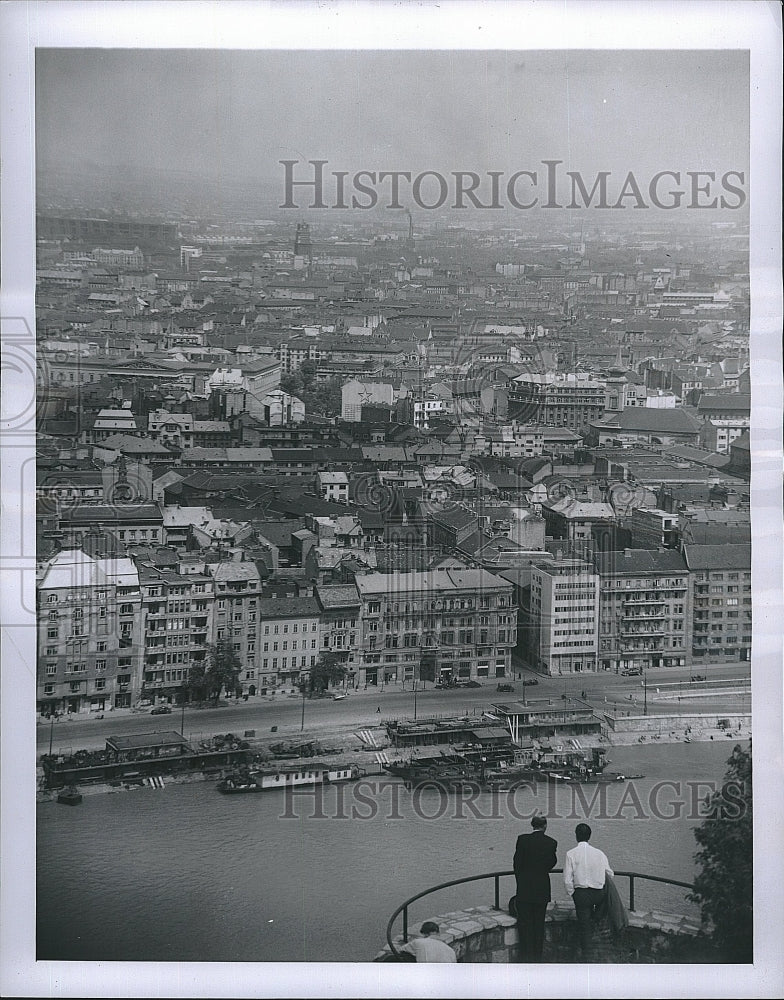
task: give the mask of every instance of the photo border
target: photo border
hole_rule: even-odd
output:
[[[778,3],[737,0],[552,3],[548,2],[306,3],[183,3],[178,0],[112,3],[51,2],[9,2],[0,7],[2,89],[2,344],[21,355],[34,349],[35,289],[34,56],[35,47],[224,48],[657,49],[748,48],[751,52],[751,102],[750,243],[752,412],[753,642],[754,777],[759,793],[755,799],[755,963],[753,967],[480,966],[414,968],[366,963],[35,963],[34,905],[35,863],[35,739],[29,725],[35,705],[35,553],[29,550],[30,520],[34,515],[23,467],[35,453],[34,418],[2,431],[3,539],[0,554],[0,595],[3,626],[1,798],[0,985],[5,996],[168,996],[172,997],[351,996],[520,996],[531,992],[557,996],[779,996],[784,988],[782,953],[784,898],[781,865],[767,862],[767,847],[783,843],[782,670],[781,367],[781,15]],[[29,371],[23,363],[3,369],[4,417],[29,405]]]

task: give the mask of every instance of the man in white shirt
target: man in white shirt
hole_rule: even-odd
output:
[[[432,921],[427,921],[421,925],[421,937],[415,938],[402,947],[400,951],[407,951],[415,956],[417,962],[457,963],[457,956],[453,949],[444,942],[431,936],[439,933],[439,925]]]
[[[604,853],[589,844],[592,831],[587,823],[579,823],[575,831],[577,846],[567,852],[564,870],[564,880],[567,892],[573,899],[577,916],[581,955],[584,962],[590,960],[592,929],[592,922],[603,913],[605,905],[605,877],[614,874]]]

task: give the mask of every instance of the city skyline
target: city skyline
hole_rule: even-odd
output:
[[[137,962],[136,992],[199,991],[230,976],[237,996],[331,989],[377,995],[384,922],[405,897],[439,882],[509,866],[521,817],[503,809],[501,823],[442,823],[422,809],[398,757],[429,750],[436,716],[455,728],[433,754],[477,743],[470,777],[495,813],[485,772],[569,753],[570,815],[549,812],[560,866],[580,803],[614,869],[679,879],[681,890],[637,882],[637,909],[690,913],[685,887],[700,874],[693,835],[702,787],[718,790],[731,749],[754,738],[754,837],[739,865],[754,864],[754,965],[700,964],[705,989],[767,990],[779,972],[780,880],[762,875],[759,848],[779,837],[780,637],[771,624],[780,609],[780,305],[778,240],[779,16],[772,4],[662,3],[287,3],[128,3],[118,5],[11,3],[3,49],[15,107],[4,123],[3,263],[6,414],[11,373],[12,447],[3,447],[5,549],[12,648],[4,669],[4,759],[36,773],[36,784],[4,780],[4,838],[19,822],[6,863],[4,984],[36,992],[127,989],[122,962]],[[270,795],[225,798],[298,769],[305,784],[323,765],[369,771],[373,819],[363,823],[364,778],[347,787],[349,823],[285,822]],[[506,927],[503,948],[462,991],[534,989],[554,971],[530,966],[510,978],[515,943]],[[650,986],[640,965],[592,966],[592,989]],[[676,996],[695,979],[686,962],[658,958],[656,986]],[[452,934],[447,909],[473,902],[464,885],[420,903]],[[319,160],[324,168],[323,204],[287,184],[286,162],[306,181]],[[602,787],[613,801],[655,803],[647,814],[601,813]],[[564,966],[556,987],[579,990],[579,968]],[[451,785],[446,798],[459,815],[468,801]],[[161,746],[186,765],[148,759]],[[469,942],[454,938],[460,962],[471,961]],[[555,901],[557,919],[573,917],[572,902]],[[550,938],[544,961],[562,960]]]
[[[39,179],[87,170],[113,170],[119,191],[127,179],[137,186],[162,176],[205,181],[219,206],[221,186],[258,187],[262,199],[284,203],[284,160],[326,160],[330,168],[352,174],[361,171],[505,172],[543,169],[542,160],[556,160],[584,176],[588,191],[597,171],[610,172],[617,190],[630,171],[645,181],[660,171],[748,172],[748,51],[572,51],[568,52],[424,51],[298,51],[110,50],[38,50],[36,108]]]

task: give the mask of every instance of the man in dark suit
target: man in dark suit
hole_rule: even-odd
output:
[[[541,961],[544,941],[544,928],[547,905],[551,898],[550,872],[557,864],[556,850],[557,842],[546,834],[547,821],[544,816],[536,815],[531,819],[532,833],[520,835],[517,840],[513,866],[516,879],[516,908],[521,962]]]

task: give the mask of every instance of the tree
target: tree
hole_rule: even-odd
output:
[[[189,671],[187,686],[189,699],[193,701],[202,701],[206,700],[208,693],[207,669],[207,664],[205,660],[199,660],[192,664]]]
[[[299,373],[301,378],[303,389],[308,390],[314,382],[317,371],[317,366],[316,361],[306,360],[302,362],[299,368]]]
[[[200,665],[196,665],[191,670],[191,674],[194,678],[195,686],[200,695],[200,700],[205,700],[210,697],[214,698],[216,705],[224,687],[228,693],[233,693],[237,690],[241,664],[229,640],[221,639],[215,645],[210,647],[207,667],[200,666],[201,674],[193,672]]]
[[[310,690],[323,692],[332,684],[338,683],[345,678],[347,671],[345,664],[339,654],[332,652],[322,652],[310,673]]]
[[[722,788],[711,796],[708,802],[708,814],[694,834],[700,849],[694,856],[700,870],[689,898],[700,905],[703,922],[709,929],[713,943],[728,963],[752,963],[753,957],[753,820],[751,748],[745,750],[737,744],[729,760]]]

